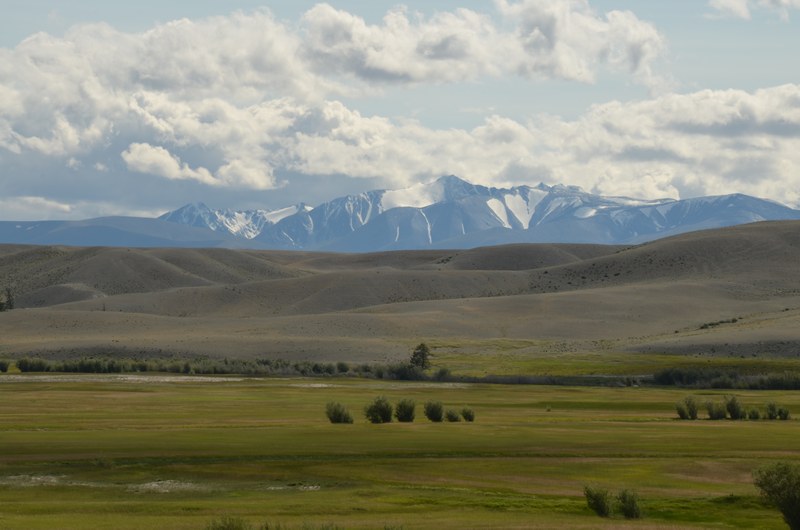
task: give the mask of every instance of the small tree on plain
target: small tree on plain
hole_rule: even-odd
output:
[[[745,411],[744,409],[735,396],[730,396],[725,398],[725,406],[727,413],[731,420],[740,420],[745,418]]]
[[[372,423],[390,423],[392,420],[393,407],[385,397],[381,396],[376,398],[375,398],[371,404],[365,407],[365,417]]]
[[[466,422],[473,422],[475,418],[475,414],[473,409],[468,407],[464,407],[461,412],[461,416],[463,417]]]
[[[396,405],[395,410],[395,415],[396,419],[400,422],[413,422],[415,418],[415,401],[408,399],[403,399]]]
[[[326,406],[326,415],[331,423],[338,424],[342,423],[349,424],[353,423],[353,419],[347,408],[340,403],[336,402],[329,402]]]
[[[778,418],[778,408],[777,404],[773,402],[769,402],[767,405],[766,417],[770,420],[774,420]]]
[[[726,418],[727,412],[726,407],[724,403],[714,402],[709,401],[706,405],[708,416],[710,420],[722,420]]]
[[[620,491],[617,497],[618,505],[620,511],[626,519],[637,519],[641,518],[641,510],[639,506],[639,501],[638,494],[634,491],[625,489]]]
[[[424,413],[426,417],[433,422],[442,422],[443,418],[444,411],[443,406],[441,402],[427,402],[424,406]]]
[[[445,413],[445,419],[449,422],[459,422],[461,419],[459,412],[453,409],[448,409]]]
[[[610,517],[611,513],[611,506],[609,492],[605,489],[588,486],[584,486],[584,494],[589,508],[601,517]]]
[[[428,369],[430,366],[430,348],[424,343],[419,343],[413,351],[409,362],[411,366],[417,367],[422,370]]]
[[[758,468],[754,473],[754,483],[760,489],[763,496],[780,510],[785,521],[791,530],[800,530],[800,465],[782,462]]]

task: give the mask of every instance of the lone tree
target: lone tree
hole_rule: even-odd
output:
[[[780,510],[787,525],[793,530],[800,530],[800,465],[780,462],[755,470],[754,475],[754,483],[760,489],[763,496]]]
[[[410,365],[423,370],[430,368],[430,349],[425,343],[421,343],[416,346],[412,353],[410,360]]]

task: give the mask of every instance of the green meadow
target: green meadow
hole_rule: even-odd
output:
[[[779,460],[800,460],[798,421],[677,421],[674,403],[690,394],[702,402],[734,394],[745,406],[762,408],[773,400],[800,416],[800,393],[759,391],[695,391],[638,387],[608,388],[394,382],[347,378],[283,379],[81,376],[25,376],[0,374],[0,524],[2,529],[103,528],[204,528],[212,521],[228,515],[258,526],[290,528],[552,528],[785,528],[778,511],[762,502],[752,482],[752,469]],[[625,488],[638,492],[645,518],[630,522],[619,516],[602,520],[586,507],[583,485],[606,487],[613,493]],[[364,405],[381,394],[394,403],[406,397],[418,403],[415,423],[368,424],[362,415]],[[473,407],[476,422],[430,423],[422,413],[423,403],[438,399],[448,408]],[[330,425],[323,412],[328,401],[340,401],[355,415],[354,425]]]

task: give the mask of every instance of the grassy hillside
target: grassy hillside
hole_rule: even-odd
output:
[[[439,345],[434,353],[441,359],[497,353],[501,341],[524,341],[515,354],[533,360],[553,353],[605,355],[639,351],[648,354],[789,356],[800,350],[800,278],[795,269],[800,260],[800,223],[779,221],[687,234],[630,248],[583,245],[514,245],[459,251],[422,251],[367,254],[336,254],[222,250],[118,249],[9,246],[0,250],[0,280],[15,287],[18,309],[0,314],[0,355],[16,356],[39,352],[62,355],[94,353],[157,355],[181,354],[381,362],[403,359],[421,339]],[[718,326],[702,326],[714,322],[731,322]]]

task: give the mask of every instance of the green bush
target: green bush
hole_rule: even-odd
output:
[[[725,408],[727,412],[728,416],[731,420],[740,420],[745,418],[745,411],[744,409],[735,396],[726,396],[725,399]]]
[[[370,405],[366,406],[364,412],[367,419],[372,423],[378,424],[379,423],[390,423],[392,420],[393,407],[385,397],[381,396],[374,399]]]
[[[445,413],[445,417],[446,421],[451,422],[459,422],[461,419],[460,415],[457,410],[452,409],[448,409]]]
[[[353,424],[353,418],[345,406],[337,402],[329,402],[326,406],[326,415],[330,422],[336,424]]]
[[[748,419],[753,420],[759,420],[760,418],[760,411],[757,409],[753,408],[748,411],[747,415]]]
[[[766,417],[770,420],[776,420],[778,417],[778,408],[777,404],[773,402],[769,402],[767,405]]]
[[[709,401],[706,405],[709,420],[720,420],[725,419],[727,415],[727,411],[726,407],[724,403],[713,402]]]
[[[754,483],[760,489],[763,496],[780,510],[785,521],[792,530],[800,530],[800,465],[782,462],[758,468],[754,473]]]
[[[698,416],[698,405],[696,400],[693,397],[689,396],[676,404],[676,410],[680,419],[685,420],[696,420]]]
[[[413,422],[415,418],[415,401],[408,399],[404,399],[397,403],[395,410],[395,415],[396,419],[400,422]]]
[[[42,359],[28,358],[22,359],[16,361],[17,368],[22,372],[45,372],[52,371],[52,367],[50,362]]]
[[[253,528],[247,521],[239,517],[223,516],[213,520],[206,525],[206,530],[249,530]]]
[[[350,371],[350,367],[347,362],[343,362],[339,361],[341,362],[337,362],[336,367],[337,372],[341,374],[342,373],[346,373]]]
[[[473,422],[475,418],[475,414],[473,409],[466,407],[464,407],[461,412],[461,414],[463,418],[466,422]]]
[[[433,422],[443,422],[443,406],[441,402],[427,402],[424,406],[424,413],[427,419]]]
[[[790,417],[790,413],[788,409],[784,407],[780,407],[777,412],[779,421],[780,420],[788,420]]]
[[[637,519],[641,518],[641,510],[639,506],[639,501],[638,494],[634,491],[625,489],[619,492],[617,498],[619,510],[626,519]]]
[[[0,360],[0,372],[5,373],[7,372],[10,365],[10,362],[5,360]]]
[[[588,507],[598,515],[602,517],[610,517],[611,513],[611,506],[609,492],[605,489],[586,486],[584,488],[584,493]]]

